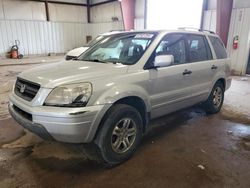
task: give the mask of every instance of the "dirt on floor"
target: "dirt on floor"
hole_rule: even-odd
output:
[[[0,121],[0,187],[92,187],[106,187],[110,188],[123,187],[148,187],[150,188],[169,187],[173,188],[186,187],[194,188],[199,187],[216,187],[221,188],[225,187],[250,188],[250,108],[249,102],[250,92],[250,78],[235,77],[233,81],[232,86],[226,95],[225,104],[221,112],[215,115],[207,115],[200,107],[192,107],[155,120],[150,123],[153,128],[144,138],[141,145],[133,157],[126,162],[113,168],[106,168],[89,160],[82,154],[77,149],[75,145],[44,141],[33,134],[24,130],[12,119],[6,113],[6,107],[0,107],[5,114]],[[8,101],[4,97],[0,100]],[[7,73],[0,74],[9,74],[6,68]],[[4,102],[1,106],[5,106]]]

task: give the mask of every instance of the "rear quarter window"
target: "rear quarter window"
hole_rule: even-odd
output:
[[[210,36],[209,37],[209,38],[214,49],[217,57],[217,59],[223,59],[227,58],[227,53],[224,46],[222,42],[218,37]]]

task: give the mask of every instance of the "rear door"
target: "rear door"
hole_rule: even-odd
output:
[[[220,38],[219,38],[216,36],[208,36],[209,39],[212,46],[214,50],[215,56],[212,66],[213,74],[215,80],[217,75],[218,74],[222,74],[223,76],[226,71],[225,69],[227,67],[224,65],[230,66],[230,60],[228,59],[226,50],[223,43]]]
[[[210,91],[211,85],[213,78],[214,75],[217,70],[217,68],[212,68],[214,63],[211,50],[209,46],[209,44],[205,35],[195,34],[188,34],[186,35],[187,47],[187,60],[189,65],[192,70],[192,75],[190,78],[190,88],[192,91],[192,98],[194,103],[197,103],[202,101],[205,100],[208,95]]]

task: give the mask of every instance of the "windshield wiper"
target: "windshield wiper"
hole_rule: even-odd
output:
[[[84,61],[88,61],[101,63],[110,63],[110,62],[98,59],[89,59]]]
[[[106,61],[98,59],[87,59],[89,60],[85,60],[83,61],[88,61],[100,63],[111,63],[115,64],[118,62]]]

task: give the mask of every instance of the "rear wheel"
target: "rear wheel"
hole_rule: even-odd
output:
[[[206,112],[210,114],[218,113],[220,110],[223,104],[224,98],[224,90],[225,90],[223,85],[221,81],[220,83],[218,80],[214,86],[206,102],[204,102],[204,105],[203,105]]]
[[[142,119],[139,112],[133,107],[125,104],[117,104],[110,109],[105,117],[100,129],[98,132],[97,136],[94,141],[96,146],[95,156],[98,156],[99,160],[103,163],[105,163],[110,166],[118,164],[125,161],[131,157],[140,143],[142,136]]]

